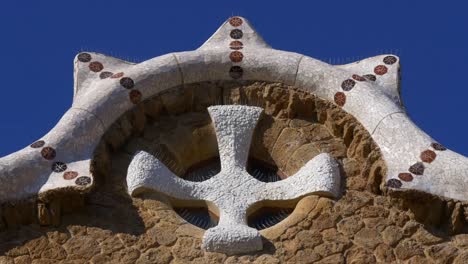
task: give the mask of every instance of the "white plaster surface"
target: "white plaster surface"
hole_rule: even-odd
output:
[[[462,201],[467,199],[468,183],[466,179],[468,172],[468,163],[467,158],[450,150],[440,151],[433,149],[430,143],[437,142],[422,131],[403,113],[396,113],[384,119],[374,133],[373,138],[380,148],[388,167],[387,180],[392,179],[398,179],[399,173],[409,173],[409,167],[418,162],[422,162],[420,156],[423,151],[428,150],[434,151],[437,155],[436,159],[430,163],[423,162],[425,169],[423,175],[413,175],[414,179],[410,182],[403,182],[402,189],[409,190],[414,189],[441,196],[448,197]]]
[[[45,160],[40,153],[42,148],[35,148],[27,147],[17,152],[0,159],[0,197],[0,201],[6,201],[23,199],[48,190],[65,188],[66,187],[74,187],[81,190],[84,187],[75,185],[75,180],[67,180],[63,179],[63,173],[57,173],[50,170],[53,162],[58,161],[65,162],[68,166],[67,171],[75,171],[79,173],[79,176],[88,176],[93,179],[90,170],[90,161],[95,148],[99,142],[100,136],[104,132],[103,127],[99,120],[85,111],[80,109],[72,108],[67,112],[53,129],[46,135],[42,139],[46,142],[46,146],[56,149],[56,156],[54,160]],[[86,187],[88,188],[92,186],[92,182]]]
[[[246,225],[247,218],[246,213],[248,208],[257,203],[265,200],[274,201],[295,199],[310,194],[318,194],[334,197],[338,196],[340,176],[338,164],[329,154],[321,154],[310,161],[294,175],[285,180],[271,183],[261,182],[247,173],[246,167],[252,135],[262,110],[261,108],[235,105],[208,107],[216,132],[221,163],[221,169],[220,173],[203,182],[192,182],[181,179],[175,175],[163,164],[158,159],[144,151],[138,153],[133,159],[129,166],[127,178],[128,191],[133,196],[145,191],[155,191],[177,199],[188,200],[203,200],[211,202],[219,208],[220,216],[219,224],[205,233],[202,246],[208,251],[218,251],[230,254],[243,253],[260,250],[263,245],[258,231]]]

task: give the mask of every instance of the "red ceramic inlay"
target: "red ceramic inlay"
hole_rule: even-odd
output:
[[[388,70],[386,66],[383,65],[379,65],[374,68],[374,73],[378,75],[382,75],[386,74]]]
[[[423,162],[429,163],[433,162],[436,158],[437,156],[435,152],[431,150],[426,150],[421,153],[420,157]]]
[[[242,31],[238,29],[233,29],[235,30],[232,30],[230,34],[231,38],[236,39],[241,39],[243,37],[243,33]]]
[[[41,150],[41,154],[43,158],[49,160],[53,160],[56,156],[56,151],[51,147],[45,147]]]
[[[423,175],[424,173],[425,168],[423,163],[419,162],[417,163],[416,163],[409,168],[409,172],[410,172],[416,175]]]
[[[106,71],[104,72],[103,72],[99,75],[101,79],[105,79],[110,77],[114,74],[112,72],[108,72]]]
[[[413,180],[413,177],[411,173],[400,173],[398,176],[402,181],[409,182]]]
[[[117,73],[111,76],[111,78],[120,78],[124,76],[124,73],[122,72],[118,72],[120,73]]]
[[[40,148],[44,146],[45,144],[46,143],[42,140],[37,141],[35,142],[30,145],[31,148]]]
[[[63,178],[66,180],[71,180],[77,177],[78,175],[79,174],[75,171],[67,171],[69,172],[65,172],[63,175]]]
[[[350,91],[355,85],[355,81],[351,79],[346,79],[348,80],[343,81],[341,85],[341,88],[345,91]]]
[[[81,62],[90,62],[92,58],[90,54],[88,53],[80,53],[77,58],[79,58],[77,59]]]
[[[94,61],[89,64],[89,69],[94,72],[99,72],[104,69],[104,67],[102,63],[95,61]]]
[[[432,143],[431,145],[434,149],[439,151],[443,151],[447,150],[447,148],[439,143]]]
[[[234,50],[239,50],[243,48],[243,43],[240,41],[239,41],[235,40],[237,41],[232,41],[230,44],[230,48]]]
[[[240,26],[241,24],[242,26],[243,20],[239,17],[233,17],[229,19],[229,24],[230,22],[231,26],[236,27]]]
[[[131,90],[129,94],[130,101],[134,104],[136,104],[140,102],[141,101],[142,95],[140,91],[136,90]]]
[[[229,58],[230,56],[231,61],[236,63],[241,62],[243,58],[243,54],[241,52],[237,51],[233,51],[232,53],[231,51]]]
[[[386,186],[392,188],[401,188],[402,184],[400,180],[396,179],[391,179],[387,181]]]
[[[120,79],[120,83],[124,88],[128,89],[132,89],[134,86],[134,82],[131,78],[127,77],[123,77],[125,78]]]
[[[353,76],[352,74],[352,78],[355,80],[360,81],[366,81],[366,78],[363,77],[359,75],[355,74]]]
[[[77,178],[75,182],[78,185],[83,186],[87,185],[91,183],[91,178],[86,176],[82,176],[78,178]]]
[[[346,101],[346,95],[342,92],[337,92],[334,97],[334,100],[337,105],[341,106],[341,107],[345,105]]]
[[[386,56],[383,60],[384,63],[388,65],[391,65],[397,62],[397,58],[394,56]]]

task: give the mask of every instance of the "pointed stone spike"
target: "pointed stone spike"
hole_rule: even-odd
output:
[[[234,41],[242,42],[242,47],[247,48],[271,48],[256,31],[253,27],[248,20],[242,17],[231,17],[221,25],[221,26],[198,50],[217,49],[230,49],[230,43]],[[234,36],[235,38],[231,37]]]
[[[125,69],[135,64],[120,59],[98,53],[88,52],[82,52],[77,54],[74,60],[74,97],[76,97],[78,93],[90,86],[94,82],[105,79],[111,79],[111,75],[115,77],[120,76],[119,78],[125,76]]]
[[[384,92],[398,104],[402,105],[400,94],[400,59],[395,55],[387,54],[373,57],[348,64],[340,65],[336,66],[336,67],[350,71],[350,78],[357,80],[352,76],[355,74],[360,75],[357,78],[359,83],[359,77],[365,77],[369,75],[375,76],[375,80],[371,79],[366,80],[381,87]]]

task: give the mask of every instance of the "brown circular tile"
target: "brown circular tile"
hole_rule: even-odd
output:
[[[132,89],[134,87],[134,83],[133,79],[132,79],[128,77],[122,77],[124,78],[120,79],[120,83],[124,88],[128,89]]]
[[[367,74],[362,76],[368,80],[372,81],[376,81],[376,76],[372,74]]]
[[[91,183],[91,178],[86,176],[82,176],[78,178],[75,181],[76,184],[82,186],[83,186],[87,185]]]
[[[230,48],[234,50],[239,50],[243,48],[243,43],[240,41],[232,41],[230,44]]]
[[[56,156],[56,151],[51,147],[45,147],[41,150],[41,154],[43,158],[49,160],[53,160]]]
[[[90,62],[92,58],[90,54],[88,53],[80,53],[77,58],[79,58],[77,59],[81,62]]]
[[[355,86],[356,82],[355,81],[351,79],[346,79],[348,80],[343,81],[341,85],[341,87],[344,91],[348,91],[353,90],[351,89]]]
[[[422,162],[418,162],[416,163],[409,168],[409,172],[410,172],[416,175],[423,175],[424,173],[425,167],[423,163]]]
[[[229,20],[230,25],[234,27],[238,27],[238,26],[242,25],[243,21],[240,17],[231,17]]]
[[[35,142],[30,145],[31,148],[40,148],[44,146],[45,144],[46,143],[42,140],[37,141]]]
[[[240,79],[243,75],[243,69],[239,66],[232,66],[230,69],[229,74],[231,78],[236,79]]]
[[[439,151],[443,151],[447,150],[447,148],[441,144],[439,143],[432,143],[431,145],[435,150]]]
[[[234,51],[230,53],[230,57],[229,55],[231,61],[237,63],[241,62],[243,58],[243,56],[242,52],[236,51]]]
[[[113,79],[117,78],[120,78],[124,76],[124,73],[122,72],[118,72],[120,73],[117,73],[111,76],[111,78],[115,78]]]
[[[391,65],[397,62],[397,58],[394,56],[386,56],[385,58],[384,56],[383,62],[388,65]]]
[[[346,101],[346,95],[342,92],[337,92],[334,96],[334,100],[337,105],[341,106],[341,107],[345,105]]]
[[[137,104],[141,101],[142,95],[140,91],[136,90],[132,90],[129,92],[129,96],[130,100],[133,104]]]
[[[104,68],[103,64],[99,62],[95,61],[94,61],[89,64],[89,69],[94,72],[99,72],[103,70]]]
[[[374,68],[374,73],[378,75],[382,75],[386,74],[388,70],[386,66],[383,65],[379,65]]]
[[[101,73],[100,73],[99,77],[102,79],[105,79],[110,77],[114,74],[112,72],[108,72],[106,71]]]
[[[63,174],[63,178],[66,180],[71,180],[77,177],[78,176],[78,172],[74,171],[69,171],[67,172],[66,172]]]
[[[54,162],[51,167],[52,171],[56,172],[57,173],[63,172],[63,171],[67,170],[67,165],[65,163],[61,162]]]
[[[387,181],[386,186],[392,188],[401,188],[402,184],[400,180],[396,179],[391,179]]]
[[[359,75],[355,74],[353,74],[352,77],[354,80],[359,81],[366,81],[366,78],[363,77]]]
[[[421,153],[420,157],[423,162],[429,163],[433,162],[436,158],[437,156],[435,152],[431,150],[426,150]]]
[[[243,37],[243,33],[242,31],[238,29],[235,29],[231,31],[230,34],[231,38],[236,39],[241,39]]]
[[[400,173],[398,176],[402,181],[409,182],[413,180],[413,177],[411,173]]]

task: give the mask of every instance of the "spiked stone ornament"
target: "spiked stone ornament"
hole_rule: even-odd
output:
[[[261,236],[257,230],[246,225],[247,210],[253,205],[263,201],[279,201],[296,199],[309,194],[317,194],[332,197],[338,196],[340,176],[338,164],[330,155],[323,153],[311,160],[294,175],[284,180],[271,183],[261,182],[247,173],[246,168],[252,136],[259,117],[263,110],[258,107],[228,105],[226,106],[214,106],[207,108],[214,124],[217,137],[221,164],[221,172],[213,177],[203,182],[190,182],[176,176],[161,162],[149,153],[142,151],[135,155],[128,168],[127,181],[129,193],[134,196],[144,192],[150,192],[155,191],[176,199],[185,200],[203,200],[214,204],[219,210],[219,224],[205,232],[203,240],[203,246],[205,250],[233,254],[244,253],[261,250],[263,246]]]
[[[202,46],[195,50],[167,54],[136,64],[96,53],[84,52],[77,55],[74,62],[74,94],[73,103],[55,127],[48,133],[27,147],[0,159],[0,203],[13,202],[58,191],[85,193],[91,190],[95,184],[92,166],[95,152],[102,137],[115,121],[125,113],[144,101],[181,85],[209,82],[240,81],[257,81],[283,84],[334,103],[347,113],[355,117],[367,131],[381,151],[386,167],[384,178],[385,183],[380,186],[393,192],[421,192],[462,201],[468,201],[468,159],[446,148],[417,127],[408,116],[400,96],[400,59],[394,55],[386,54],[343,65],[332,65],[301,54],[271,48],[255,30],[246,18],[232,17],[226,21]],[[66,166],[66,170],[62,172],[65,166],[53,166],[57,161]]]

